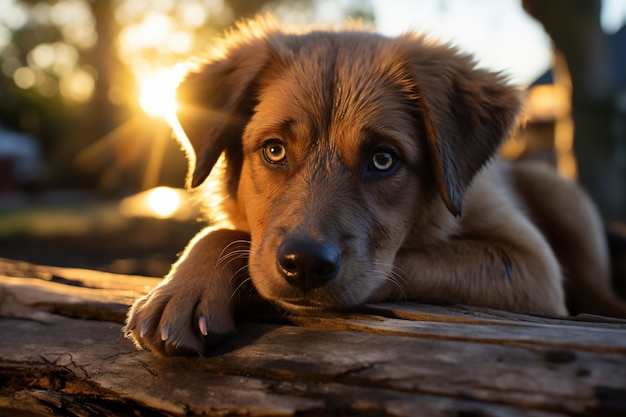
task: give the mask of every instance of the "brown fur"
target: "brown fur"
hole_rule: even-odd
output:
[[[196,236],[164,281],[148,295],[138,300],[128,314],[127,333],[138,345],[162,354],[198,353],[234,330],[233,311],[239,288],[250,280],[261,296],[291,310],[344,309],[375,301],[437,299],[516,311],[552,315],[567,315],[563,276],[567,278],[571,306],[592,312],[626,315],[626,307],[609,292],[609,269],[601,223],[586,195],[548,170],[490,160],[515,125],[520,105],[519,93],[496,74],[476,69],[470,57],[411,33],[392,39],[361,30],[315,31],[299,34],[283,30],[265,19],[249,22],[228,37],[220,49],[187,76],[179,88],[179,121],[188,141],[191,164],[190,185],[196,187],[217,174],[223,197],[220,213],[234,230],[217,224]],[[268,157],[284,149],[286,158],[270,163]],[[375,167],[373,158],[385,168],[381,172]]]

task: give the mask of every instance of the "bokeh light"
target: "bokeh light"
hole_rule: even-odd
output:
[[[181,199],[178,193],[174,189],[166,187],[158,187],[149,191],[146,197],[146,202],[148,206],[157,217],[165,218],[170,216],[180,207]]]
[[[188,220],[194,218],[199,214],[190,202],[190,196],[188,192],[182,189],[160,186],[136,194],[123,199],[119,205],[119,211],[125,217],[149,217],[163,219],[170,218],[168,219]]]
[[[89,100],[93,93],[95,85],[95,81],[93,76],[86,68],[75,68],[74,70],[62,78],[59,84],[59,88],[62,94],[73,101],[78,103],[82,103]]]

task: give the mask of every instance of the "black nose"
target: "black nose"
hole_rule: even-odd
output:
[[[336,245],[328,243],[322,243],[311,240],[301,239],[287,239],[280,245],[277,256],[277,266],[279,271],[291,285],[297,286],[305,292],[312,289],[322,286],[337,276],[340,268],[341,260],[341,254],[339,249]]]

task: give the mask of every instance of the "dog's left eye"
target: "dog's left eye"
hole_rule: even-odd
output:
[[[389,151],[378,151],[372,154],[368,167],[370,171],[387,172],[393,169],[396,165],[398,160],[397,156],[393,153]]]
[[[284,145],[278,140],[273,139],[268,141],[267,141],[263,147],[263,154],[267,162],[271,164],[282,164],[286,163],[286,149]]]

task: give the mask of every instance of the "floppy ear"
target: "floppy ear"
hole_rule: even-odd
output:
[[[495,154],[514,126],[521,106],[520,93],[516,88],[507,85],[503,76],[475,68],[475,64],[471,57],[459,54],[456,50],[448,46],[433,45],[413,36],[409,62],[417,89],[417,99],[423,119],[430,157],[439,191],[449,211],[456,216],[461,214],[464,193],[474,177],[487,161]]]
[[[253,39],[248,38],[224,47],[223,55],[211,59],[187,75],[177,89],[177,100],[179,104],[177,116],[186,138],[179,138],[186,147],[190,163],[188,183],[193,187],[199,186],[207,177],[221,154],[226,153],[228,176],[230,182],[237,182],[242,159],[242,149],[241,136],[244,128],[251,116],[255,104],[254,91],[254,82],[267,63],[268,55],[266,43],[261,38]],[[238,35],[231,34],[231,38]]]

